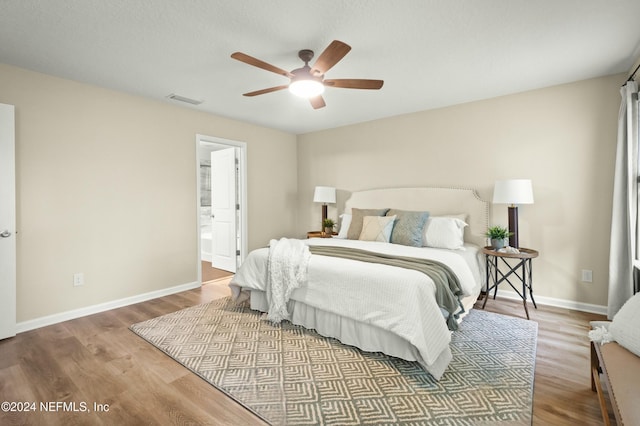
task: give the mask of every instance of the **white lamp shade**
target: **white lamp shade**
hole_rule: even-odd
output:
[[[534,202],[531,179],[512,179],[510,180],[500,180],[495,182],[493,198],[493,204],[533,204]]]
[[[314,193],[314,202],[325,203],[336,203],[336,189],[333,187],[320,186],[316,186]]]

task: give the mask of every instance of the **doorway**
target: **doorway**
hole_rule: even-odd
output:
[[[197,185],[198,277],[200,283],[231,276],[244,259],[247,251],[246,176],[246,143],[202,135],[196,135]]]

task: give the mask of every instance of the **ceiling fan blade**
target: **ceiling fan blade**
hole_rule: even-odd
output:
[[[309,98],[311,104],[313,108],[313,109],[317,109],[322,108],[326,106],[324,99],[323,100],[322,96],[317,96],[315,97]]]
[[[319,56],[312,68],[313,72],[317,75],[325,74],[330,69],[346,55],[351,49],[349,45],[335,39]]]
[[[340,88],[363,89],[372,89],[376,90],[381,88],[385,82],[382,80],[358,79],[325,79],[323,82],[325,86],[332,87]]]
[[[253,57],[240,52],[234,52],[231,56],[232,58],[250,65],[290,78],[293,77],[293,74],[276,66],[272,65]]]
[[[288,85],[280,85],[282,86],[277,86],[256,91],[250,92],[243,94],[243,96],[247,96],[250,97],[264,94],[269,93],[276,91],[281,90],[288,88]]]

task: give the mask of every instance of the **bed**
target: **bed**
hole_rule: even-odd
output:
[[[449,345],[451,338],[451,325],[447,326],[447,313],[437,301],[436,283],[432,277],[416,270],[313,253],[308,259],[304,283],[292,291],[286,305],[290,321],[369,352],[378,352],[418,363],[436,379],[440,379],[452,357]],[[345,203],[339,237],[349,236],[349,230],[358,232],[356,224],[361,216],[366,229],[376,223],[382,234],[387,214],[396,227],[404,217],[416,218],[415,212],[428,212],[428,219],[422,226],[420,247],[376,241],[361,241],[352,234],[350,238],[313,238],[302,241],[313,250],[353,249],[408,258],[432,259],[444,264],[453,272],[461,290],[459,308],[455,314],[455,321],[462,321],[477,299],[484,284],[483,262],[480,248],[485,244],[485,233],[488,226],[488,206],[473,189],[455,188],[392,188],[353,192]],[[268,312],[269,248],[260,248],[249,254],[230,283],[233,296],[236,300],[249,300],[252,309]],[[452,230],[438,231],[438,226],[449,226],[463,222],[468,226],[459,226],[460,240],[452,245],[442,237]],[[385,209],[384,214],[369,215],[372,210]],[[419,220],[413,227],[420,226]]]

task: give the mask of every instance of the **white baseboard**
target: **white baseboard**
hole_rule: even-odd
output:
[[[16,333],[20,333],[62,322],[126,306],[169,295],[197,288],[201,285],[198,281],[180,285],[125,298],[99,304],[73,310],[50,315],[38,318],[17,323],[16,326]]]
[[[607,315],[607,306],[598,305],[562,299],[540,296],[534,294],[536,304],[551,306],[598,314]],[[498,289],[497,295],[504,298],[522,301],[522,298],[515,292]]]

